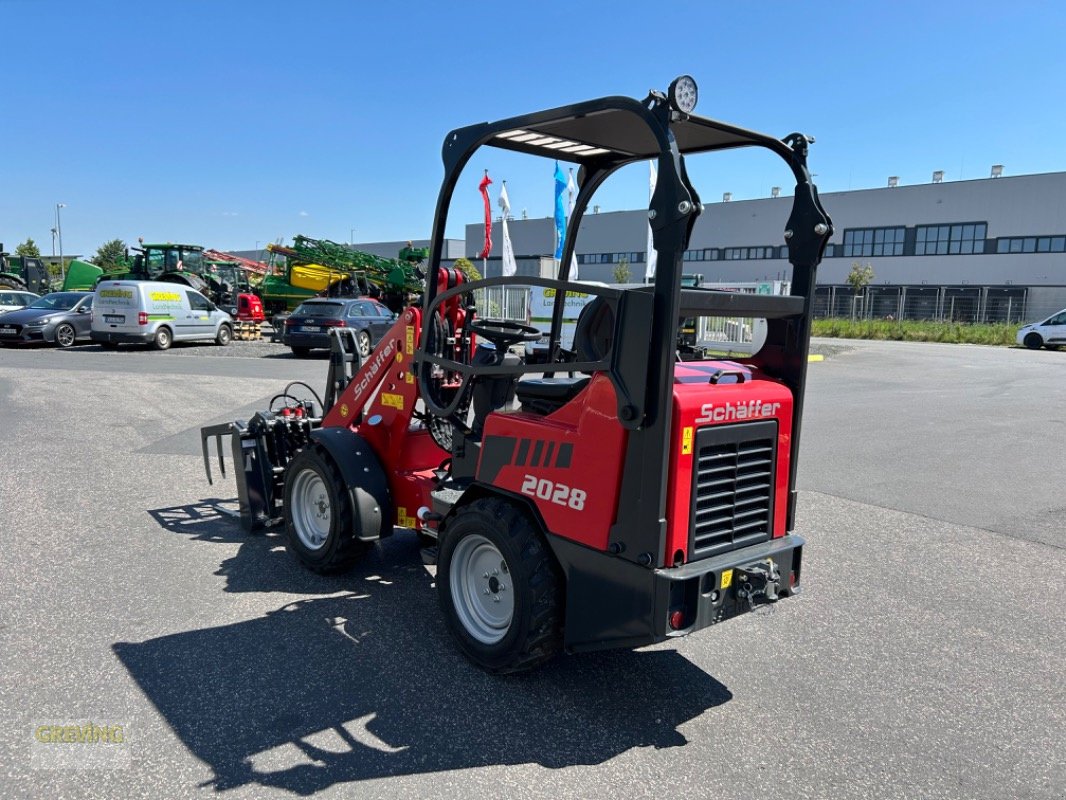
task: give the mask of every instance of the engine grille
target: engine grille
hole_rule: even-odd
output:
[[[697,432],[690,521],[689,560],[703,558],[771,539],[776,465],[777,421],[770,420],[732,425],[704,427]]]

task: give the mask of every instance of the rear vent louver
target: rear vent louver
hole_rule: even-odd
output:
[[[771,537],[776,460],[777,421],[767,421],[705,428],[699,430],[696,437],[697,453],[694,466],[689,551],[689,560],[707,557],[767,540]]]

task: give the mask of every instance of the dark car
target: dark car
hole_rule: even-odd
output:
[[[62,348],[71,347],[78,338],[89,338],[92,306],[94,295],[90,292],[63,291],[50,293],[38,298],[25,308],[0,314],[0,344],[9,344],[39,342],[53,343]]]
[[[322,298],[308,300],[300,304],[284,322],[282,342],[291,348],[294,354],[301,356],[316,348],[330,348],[330,328],[345,327],[355,330],[358,349],[362,357],[367,357],[396,320],[396,315],[381,303],[369,298]]]

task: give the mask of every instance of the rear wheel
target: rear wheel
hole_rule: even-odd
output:
[[[364,330],[358,332],[356,336],[358,353],[362,359],[366,359],[370,354],[372,350],[370,336],[368,332]]]
[[[169,329],[161,326],[157,330],[152,342],[152,346],[157,350],[163,351],[169,349],[172,343],[172,335]]]
[[[1043,344],[1043,338],[1037,333],[1033,332],[1026,335],[1023,341],[1026,347],[1034,350],[1039,349]]]
[[[215,341],[219,346],[226,346],[231,342],[233,335],[231,327],[227,324],[220,325]]]
[[[318,573],[334,573],[347,569],[370,545],[353,537],[353,520],[351,499],[338,470],[332,459],[314,446],[308,446],[299,452],[288,466],[284,500],[285,531],[287,547],[300,562]]]
[[[492,672],[514,672],[532,668],[554,657],[562,647],[563,595],[563,576],[539,529],[516,505],[498,498],[481,498],[460,509],[448,524],[440,546],[437,574],[438,596],[449,627],[465,655],[480,666]]]
[[[54,336],[57,346],[61,348],[67,348],[72,346],[76,340],[76,332],[72,324],[66,323],[62,323],[56,327]]]

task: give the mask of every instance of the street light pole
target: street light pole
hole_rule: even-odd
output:
[[[350,245],[354,245],[354,228],[350,228]]]
[[[62,238],[60,209],[67,206],[63,203],[56,203],[56,227],[59,244],[59,251],[61,275],[65,283],[65,267],[64,263]]]

